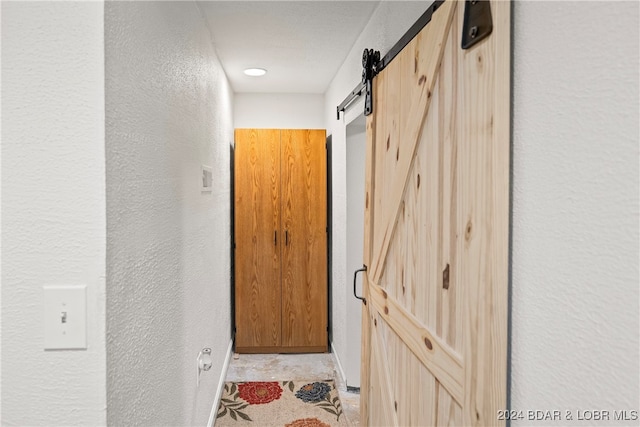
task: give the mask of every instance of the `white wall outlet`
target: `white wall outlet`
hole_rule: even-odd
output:
[[[196,387],[199,387],[200,379],[200,375],[202,371],[208,371],[211,369],[212,365],[211,352],[211,348],[203,348],[199,353],[196,360],[197,368],[196,383]]]
[[[79,349],[87,349],[86,322],[86,286],[44,286],[44,350]]]

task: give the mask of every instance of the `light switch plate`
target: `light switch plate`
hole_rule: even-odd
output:
[[[44,350],[81,349],[87,349],[86,322],[86,286],[44,286]]]
[[[209,166],[203,165],[201,166],[202,182],[201,191],[204,192],[211,192],[212,190],[212,168]]]

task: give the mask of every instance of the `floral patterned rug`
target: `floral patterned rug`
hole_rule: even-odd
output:
[[[224,390],[218,410],[215,426],[273,426],[296,427],[315,427],[348,426],[333,379],[312,381],[245,382],[241,383],[231,382],[225,383]]]

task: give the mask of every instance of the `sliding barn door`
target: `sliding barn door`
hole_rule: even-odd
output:
[[[497,417],[506,404],[509,198],[510,3],[502,1],[490,2],[494,32],[467,51],[460,48],[465,3],[447,0],[434,11],[430,22],[373,81],[374,111],[368,118],[367,177],[365,231],[365,295],[367,302],[363,317],[362,425],[429,426],[439,425],[484,426],[505,424]]]
[[[280,253],[281,245],[278,239],[283,239],[280,235],[280,130],[237,129],[235,135],[235,164],[234,171],[235,205],[235,275],[236,351],[263,349],[269,351],[281,345],[281,312]]]
[[[284,244],[282,248],[282,345],[289,352],[326,352],[328,347],[327,330],[328,321],[327,292],[327,233],[326,208],[327,204],[326,183],[326,135],[324,130],[282,130],[281,156],[282,162],[282,227],[284,235]]]

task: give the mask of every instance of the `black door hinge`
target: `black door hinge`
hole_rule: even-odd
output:
[[[490,1],[486,0],[466,0],[465,5],[461,49],[468,49],[490,35],[493,28]]]

